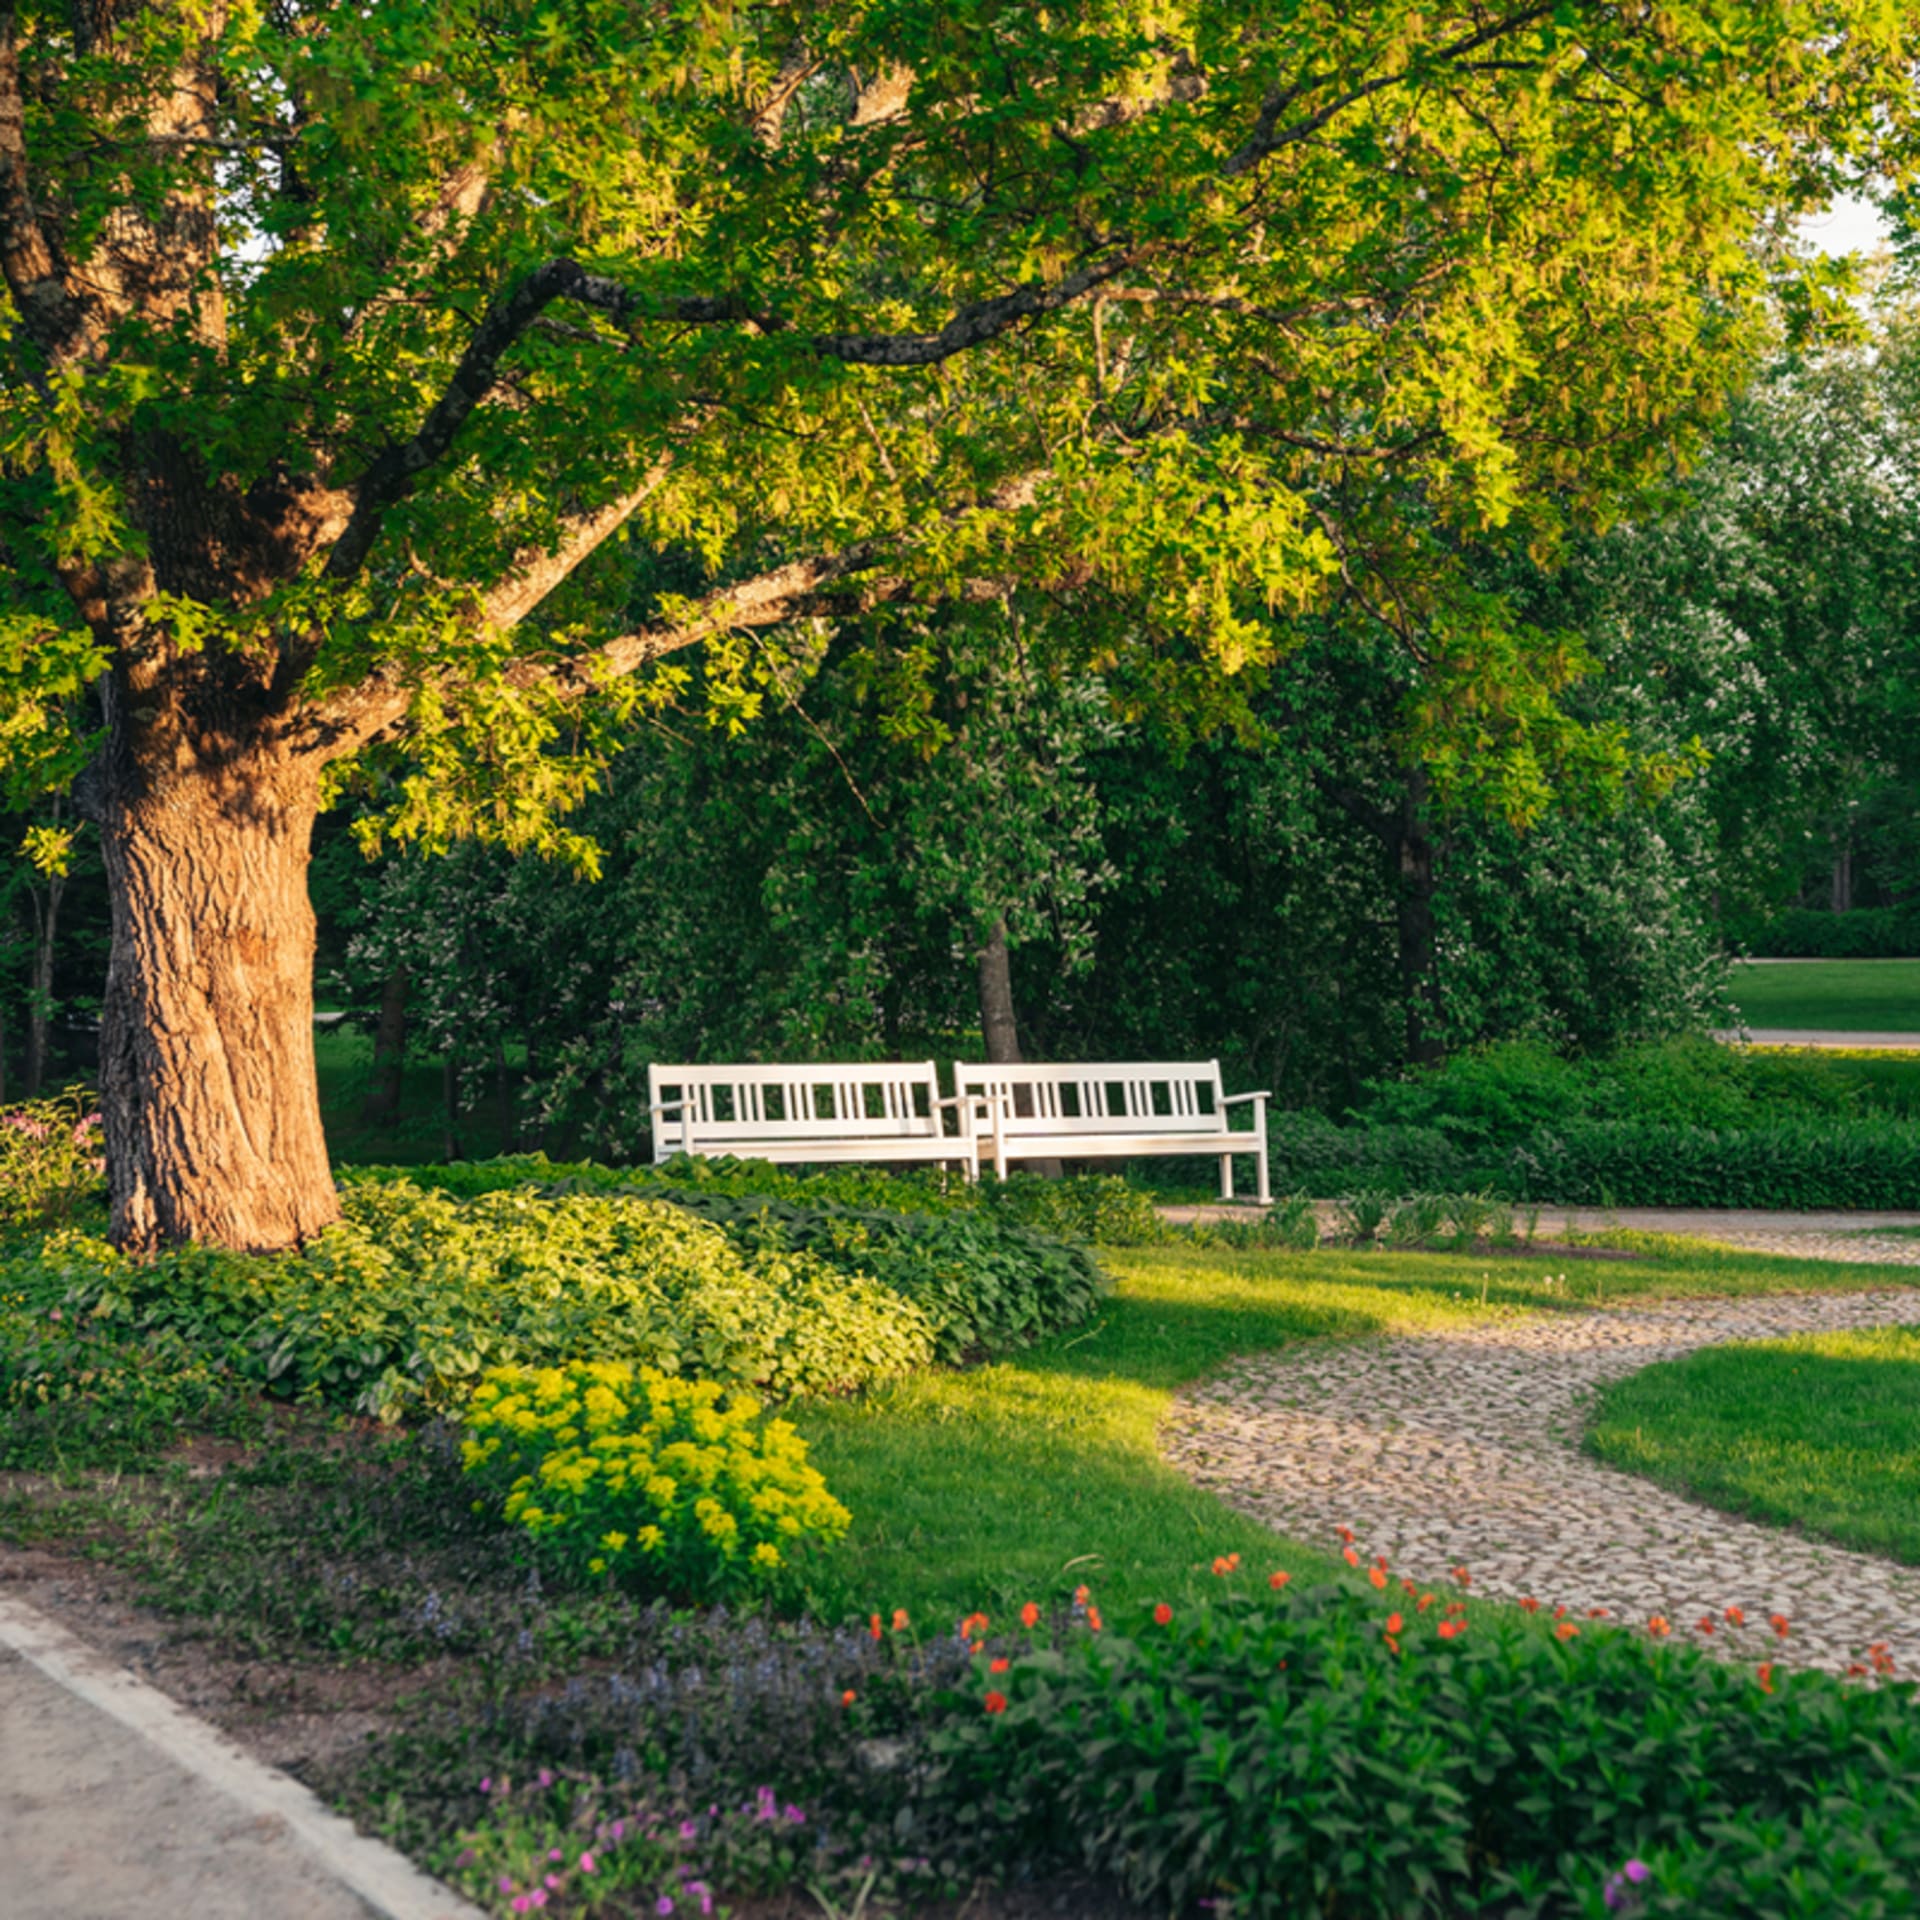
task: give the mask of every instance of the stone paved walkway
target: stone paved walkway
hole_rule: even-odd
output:
[[[1585,1314],[1511,1314],[1420,1335],[1304,1345],[1240,1362],[1176,1400],[1160,1436],[1168,1459],[1236,1507],[1306,1542],[1333,1544],[1336,1527],[1351,1527],[1365,1558],[1384,1553],[1397,1573],[1433,1585],[1464,1564],[1479,1596],[1563,1604],[1578,1615],[1595,1606],[1638,1624],[1659,1613],[1690,1638],[1701,1615],[1742,1607],[1748,1627],[1712,1636],[1715,1650],[1753,1659],[1778,1658],[1841,1672],[1885,1641],[1902,1675],[1920,1675],[1920,1571],[1721,1514],[1583,1456],[1576,1448],[1588,1398],[1599,1384],[1705,1345],[1803,1332],[1920,1323],[1920,1290],[1879,1289],[1852,1293],[1639,1303]],[[1765,1624],[1776,1611],[1792,1623],[1783,1642]]]

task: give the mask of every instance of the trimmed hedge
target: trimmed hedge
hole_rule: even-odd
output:
[[[1920,957],[1920,904],[1839,913],[1805,908],[1790,909],[1767,922],[1737,930],[1743,944],[1754,956],[1786,958],[1895,958]]]
[[[1337,1126],[1317,1115],[1280,1115],[1272,1133],[1274,1187],[1330,1197],[1370,1190],[1399,1195],[1421,1192],[1483,1192],[1518,1202],[1630,1206],[1743,1207],[1792,1209],[1920,1207],[1920,1122],[1868,1114],[1845,1120],[1789,1120],[1738,1129],[1588,1120],[1541,1133],[1502,1152],[1473,1152],[1435,1126]]]

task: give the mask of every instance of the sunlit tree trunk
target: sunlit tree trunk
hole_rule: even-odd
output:
[[[280,1249],[306,1242],[339,1217],[318,1104],[312,996],[316,921],[308,900],[307,868],[318,797],[312,774],[245,737],[195,738],[161,762],[151,754],[137,765],[116,718],[95,787],[111,910],[111,953],[103,1012],[101,1090],[114,1236],[136,1252],[190,1239],[250,1250]]]

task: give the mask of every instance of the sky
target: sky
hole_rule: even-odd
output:
[[[1800,232],[1825,254],[1841,254],[1856,250],[1869,250],[1886,238],[1886,230],[1873,203],[1857,196],[1839,196],[1824,215],[1807,218],[1800,223]]]

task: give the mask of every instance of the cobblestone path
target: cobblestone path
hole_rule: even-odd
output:
[[[1476,1595],[1563,1604],[1575,1615],[1602,1606],[1615,1618],[1643,1624],[1656,1613],[1697,1641],[1696,1620],[1738,1605],[1748,1626],[1712,1635],[1714,1649],[1749,1659],[1777,1658],[1842,1672],[1883,1641],[1902,1675],[1920,1675],[1920,1571],[1722,1514],[1581,1455],[1577,1446],[1588,1400],[1598,1385],[1708,1344],[1920,1321],[1920,1288],[1849,1293],[1640,1303],[1583,1314],[1517,1313],[1414,1336],[1313,1343],[1239,1362],[1178,1398],[1160,1436],[1168,1460],[1236,1507],[1307,1543],[1334,1545],[1334,1528],[1351,1527],[1365,1559],[1384,1553],[1396,1573],[1433,1585],[1464,1564]],[[1776,1612],[1790,1619],[1790,1637],[1779,1641],[1765,1623]]]

